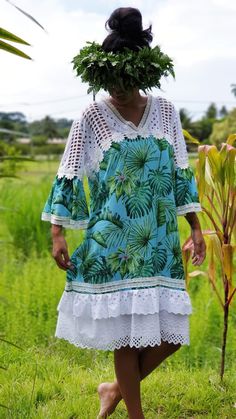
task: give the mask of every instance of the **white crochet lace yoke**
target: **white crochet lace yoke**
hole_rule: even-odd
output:
[[[175,166],[182,168],[189,168],[188,156],[185,142],[182,131],[179,115],[172,103],[161,97],[155,97],[149,95],[144,113],[138,126],[135,126],[132,122],[125,120],[111,103],[107,99],[92,103],[84,111],[80,119],[74,121],[71,128],[63,156],[57,174],[59,178],[65,177],[71,179],[76,176],[82,179],[84,175],[92,177],[92,173],[99,171],[99,165],[103,158],[104,152],[110,148],[113,142],[119,142],[127,138],[133,139],[138,136],[145,137],[153,136],[159,139],[164,138],[173,146]]]

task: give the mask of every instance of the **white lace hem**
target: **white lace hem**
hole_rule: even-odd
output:
[[[177,215],[184,215],[189,212],[196,212],[203,211],[201,206],[200,203],[190,203],[185,205],[176,207]]]
[[[67,313],[59,312],[55,334],[56,337],[66,340],[78,347],[91,349],[110,350],[118,349],[124,346],[136,347],[136,348],[159,345],[161,344],[161,340],[176,344],[189,345],[189,320],[188,315],[175,314],[162,311],[159,313],[145,315],[141,314],[123,315],[106,319],[92,319],[88,317],[77,317]]]
[[[122,315],[135,314],[142,314],[144,315],[157,313],[164,310],[170,313],[183,315],[192,313],[192,307],[190,298],[188,292],[183,290],[179,290],[162,287],[157,287],[153,288],[148,288],[124,290],[101,294],[90,294],[64,291],[57,307],[58,311],[77,317],[97,319],[105,319]]]
[[[49,221],[52,224],[60,225],[66,228],[77,229],[86,229],[88,224],[88,220],[84,220],[76,221],[66,217],[59,216],[44,212],[42,212],[41,216],[41,220],[45,221]]]

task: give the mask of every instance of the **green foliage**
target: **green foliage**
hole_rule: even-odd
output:
[[[20,158],[21,156],[21,152],[16,150],[14,146],[11,146],[7,144],[1,143],[0,144],[0,177],[12,177],[16,176],[17,171],[21,169],[22,167],[22,163],[23,163]]]
[[[206,112],[206,118],[209,119],[216,119],[217,117],[218,111],[216,106],[215,103],[211,103],[208,108]]]
[[[34,136],[35,134],[36,136],[41,135],[45,136],[48,138],[58,137],[57,125],[55,120],[49,116],[46,116],[46,117],[39,121],[35,121],[30,124],[30,134]]]
[[[146,47],[137,52],[125,48],[124,52],[116,53],[103,51],[100,45],[94,42],[87,42],[88,45],[81,49],[79,54],[72,59],[73,67],[76,71],[77,76],[81,76],[82,81],[89,83],[88,93],[92,91],[96,93],[101,89],[108,90],[115,86],[120,86],[122,90],[137,87],[143,90],[150,89],[154,87],[160,88],[160,78],[170,74],[174,77],[173,63],[171,58],[161,52],[159,45],[152,48]]]
[[[9,239],[16,253],[19,251],[27,258],[34,251],[39,255],[48,251],[51,245],[50,238],[50,232],[46,223],[41,223],[40,217],[41,211],[41,203],[46,197],[48,190],[48,184],[45,179],[40,188],[35,188],[35,185],[30,184],[19,179],[18,181],[6,180],[1,184],[1,201],[4,208],[8,208],[2,215],[7,226],[9,234]]]
[[[213,125],[213,129],[211,134],[209,138],[210,143],[215,145],[218,147],[220,146],[222,142],[224,142],[227,137],[232,133],[236,133],[236,108],[235,108],[230,112],[229,112],[227,116],[221,121],[216,121]]]
[[[33,135],[31,141],[32,145],[35,145],[40,147],[41,146],[45,146],[47,142],[47,136],[45,135]]]
[[[25,58],[31,60],[31,58],[23,52],[17,48],[8,43],[4,41],[2,41],[2,39],[6,40],[10,40],[10,41],[22,44],[29,46],[30,44],[12,33],[2,28],[0,28],[0,49],[5,50],[5,51],[19,56],[23,58]]]

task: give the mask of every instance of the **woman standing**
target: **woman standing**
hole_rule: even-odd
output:
[[[114,351],[114,363],[117,381],[113,383],[102,383],[98,386],[101,408],[98,417],[108,417],[113,411],[123,397],[130,419],[144,419],[140,396],[140,381],[153,371],[160,363],[184,344],[189,344],[189,316],[192,310],[190,299],[185,287],[185,280],[177,219],[177,215],[184,215],[190,225],[194,248],[192,259],[193,265],[200,265],[205,257],[205,244],[196,212],[201,211],[194,175],[189,163],[179,116],[172,103],[159,96],[143,95],[140,91],[160,86],[160,77],[173,72],[171,59],[162,53],[158,47],[149,48],[152,40],[151,27],[143,31],[140,11],[133,8],[119,8],[114,11],[106,23],[110,32],[101,46],[93,43],[81,50],[79,55],[74,58],[74,67],[83,80],[89,82],[92,91],[102,88],[109,92],[109,96],[88,106],[79,119],[73,122],[64,153],[48,199],[43,210],[42,219],[52,223],[53,255],[59,268],[66,270],[66,286],[58,306],[58,318],[55,336],[62,338],[79,347]],[[62,232],[62,227],[86,229],[85,238],[69,258],[66,242]],[[90,205],[88,208],[82,180],[85,174],[88,178],[90,193]]]

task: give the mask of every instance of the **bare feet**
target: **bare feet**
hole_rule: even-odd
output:
[[[113,413],[117,405],[122,398],[117,383],[111,383],[106,382],[106,383],[100,383],[97,389],[100,400],[100,410],[99,414],[97,418],[106,418]]]

